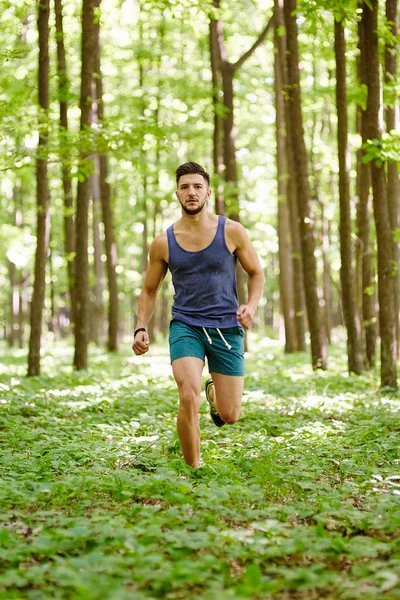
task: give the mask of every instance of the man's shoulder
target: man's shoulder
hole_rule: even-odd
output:
[[[150,251],[153,256],[153,258],[166,260],[165,256],[168,256],[168,249],[167,234],[165,230],[154,239],[151,245]]]
[[[237,241],[241,240],[247,236],[246,230],[241,223],[232,219],[226,218],[225,230],[227,235],[233,240]]]

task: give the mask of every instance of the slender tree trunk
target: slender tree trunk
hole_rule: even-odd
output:
[[[274,41],[275,47],[275,59],[274,63],[275,83],[276,132],[277,149],[276,153],[278,198],[278,231],[279,253],[279,280],[280,302],[284,324],[285,336],[285,352],[290,353],[296,349],[296,343],[294,321],[293,276],[293,267],[291,259],[292,254],[289,213],[287,199],[287,191],[288,171],[286,147],[286,134],[282,74],[283,70],[280,63],[279,44],[279,37],[276,24],[275,25]]]
[[[321,215],[321,248],[322,256],[323,278],[323,288],[319,291],[320,301],[323,305],[323,309],[321,309],[321,322],[323,325],[327,342],[331,343],[331,332],[333,325],[333,299],[331,279],[331,271],[328,256],[329,254],[330,242],[329,221],[325,213],[324,205],[318,194],[318,185],[315,191],[317,201],[320,207]]]
[[[394,286],[393,267],[391,263],[392,255],[392,238],[391,234],[389,210],[387,198],[385,170],[383,165],[378,165],[376,161],[371,160],[371,175],[373,191],[373,201],[378,251],[378,280],[379,320],[381,344],[381,386],[397,388],[396,371],[396,334],[394,304]],[[371,0],[371,8],[364,3],[363,8],[362,18],[364,26],[368,87],[367,116],[368,140],[381,140],[381,131],[379,125],[380,92],[378,39],[377,28],[378,0]]]
[[[14,347],[17,336],[18,330],[19,301],[19,295],[17,273],[16,265],[12,262],[8,260],[9,287],[10,291],[9,302],[9,327],[7,331],[7,338],[8,344],[11,348]]]
[[[218,32],[218,21],[211,18],[209,29],[210,52],[212,81],[212,92],[214,120],[213,143],[213,173],[214,171],[213,183],[215,203],[215,210],[216,214],[225,215],[225,203],[223,193],[223,188],[221,180],[223,172],[223,120],[221,115],[220,92],[221,85],[220,82],[220,74],[218,68],[218,42],[217,38]],[[219,10],[219,0],[215,0],[215,6]]]
[[[326,346],[321,327],[316,272],[316,264],[314,252],[314,241],[313,220],[308,179],[308,170],[301,109],[300,84],[298,61],[298,47],[296,18],[294,13],[296,9],[296,0],[284,0],[284,11],[287,35],[288,84],[289,106],[292,142],[295,156],[295,170],[299,211],[306,305],[310,332],[312,363],[313,368],[326,368]]]
[[[346,81],[346,50],[344,28],[341,22],[335,20],[335,47],[336,69],[336,100],[338,120],[337,130],[339,167],[340,241],[342,303],[347,335],[348,370],[357,374],[361,373],[363,365],[359,315],[357,309],[353,267],[353,251],[351,237],[350,188],[349,174],[350,168],[350,161],[348,143],[348,127]]]
[[[94,283],[92,289],[92,298],[91,303],[92,307],[90,317],[91,324],[90,331],[90,340],[99,346],[102,344],[104,331],[105,315],[103,300],[104,286],[104,266],[102,261],[103,245],[101,238],[100,226],[101,220],[101,208],[99,166],[99,160],[96,154],[95,161],[96,168],[95,173],[92,177],[92,217],[93,247],[94,251],[93,256]]]
[[[87,369],[88,333],[89,278],[88,265],[88,213],[91,183],[91,177],[86,177],[84,181],[79,181],[77,197],[76,232],[76,313],[74,365],[77,370]],[[80,107],[81,114],[80,125],[80,130],[83,135],[89,130],[91,123],[91,88],[92,76],[95,67],[96,35],[94,20],[95,16],[95,10],[99,5],[99,0],[83,0],[82,11],[82,55],[81,78]],[[86,152],[81,155],[81,162],[89,162],[90,154]]]
[[[365,368],[372,368],[375,362],[376,340],[377,335],[376,314],[375,274],[373,264],[370,236],[371,204],[370,194],[371,178],[370,163],[363,162],[364,151],[360,148],[357,159],[357,235],[358,239],[357,254],[357,269],[360,290],[358,298],[361,294],[361,306],[362,318],[361,323],[363,334],[362,339],[363,349],[365,349]],[[360,56],[359,65],[360,84],[367,85],[367,71],[364,26],[362,19],[359,20],[358,27]],[[358,116],[359,130],[363,145],[367,140],[367,118],[366,111],[359,105]],[[360,0],[358,6],[362,10],[364,0]]]
[[[317,203],[320,209],[321,221],[320,248],[321,252],[323,276],[323,283],[322,287],[318,287],[318,293],[321,310],[321,322],[327,343],[331,343],[331,331],[333,327],[333,298],[331,278],[331,272],[329,260],[330,238],[329,219],[326,217],[324,204],[320,194],[319,177],[318,171],[316,165],[314,149],[317,120],[317,115],[314,111],[313,116],[313,123],[311,133],[311,148],[309,154],[309,160],[312,177],[311,200]],[[314,59],[313,64],[313,73],[314,81],[318,81],[318,75],[316,71],[316,62]],[[329,111],[327,108],[325,116],[328,123],[330,122]]]
[[[67,263],[67,269],[68,285],[71,309],[70,310],[70,320],[73,325],[75,322],[75,264],[74,260],[75,254],[75,231],[73,197],[71,176],[70,169],[68,165],[68,157],[62,156],[62,179],[64,198],[64,250]],[[62,0],[54,0],[56,25],[57,57],[58,85],[58,89],[60,109],[60,131],[61,143],[68,131],[68,104],[67,100],[68,96],[69,81],[67,76],[66,59],[64,43],[63,16]]]
[[[108,181],[108,159],[106,153],[99,153],[99,170],[100,192],[102,216],[104,227],[106,260],[109,297],[108,304],[108,340],[107,345],[108,351],[114,351],[118,350],[119,339],[119,307],[117,273],[116,269],[118,262],[117,246],[115,232],[112,207],[111,187]],[[96,75],[95,81],[96,85],[97,113],[98,119],[101,124],[104,118],[103,87],[101,69],[101,54],[99,34],[100,34],[99,27],[96,23],[95,42],[95,63],[94,68]]]
[[[10,289],[10,301],[9,305],[10,313],[10,326],[7,335],[8,344],[12,347],[18,342],[18,347],[22,347],[22,303],[21,299],[22,295],[22,276],[13,262],[9,260],[8,265]],[[14,215],[14,226],[22,228],[23,224],[22,219],[22,207],[21,180],[17,178],[13,191]]]
[[[399,228],[400,224],[399,218],[400,200],[400,189],[398,167],[395,162],[389,162],[387,166],[387,187],[390,221],[392,233],[392,252],[393,270],[397,273],[394,277],[394,301],[396,332],[396,337],[397,357],[400,358],[400,325],[399,321],[400,299],[399,258],[399,242],[393,235],[393,231]],[[398,4],[397,0],[386,0],[386,17],[391,26],[391,32],[393,36],[393,43],[386,43],[385,50],[385,84],[394,86],[397,82],[397,66],[396,62],[397,52],[397,45],[396,38],[398,30]],[[398,129],[399,125],[397,99],[393,99],[393,105],[385,107],[386,117],[386,126],[387,132]]]
[[[36,165],[37,193],[37,243],[35,259],[35,275],[33,293],[31,305],[30,324],[31,328],[29,345],[28,368],[28,376],[35,376],[40,374],[40,352],[42,328],[42,322],[45,294],[45,273],[48,249],[49,235],[49,194],[46,152],[48,128],[47,121],[47,116],[49,105],[49,54],[48,50],[49,34],[49,0],[41,0],[38,9],[39,55],[38,85],[39,91],[39,107],[42,112],[41,117],[38,153]]]
[[[292,245],[292,269],[294,301],[294,318],[296,345],[296,351],[306,351],[305,336],[305,300],[299,224],[297,205],[297,193],[294,172],[294,162],[290,128],[289,104],[287,94],[283,94],[284,103],[286,134],[286,152],[288,169],[287,190],[287,200],[289,211],[291,241]],[[284,92],[287,88],[288,74],[287,75],[286,44],[286,36],[281,33],[284,27],[283,0],[275,0],[274,13],[275,27],[281,31],[276,40]]]

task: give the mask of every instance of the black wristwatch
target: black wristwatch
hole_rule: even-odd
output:
[[[145,328],[141,327],[143,328],[139,328],[135,330],[134,334],[134,338],[135,338],[137,333],[141,331],[142,331],[146,332],[146,328]]]

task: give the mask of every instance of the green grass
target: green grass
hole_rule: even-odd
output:
[[[64,346],[49,348],[43,358],[43,376],[29,379],[25,378],[25,353],[5,351],[0,369],[0,600],[45,599],[137,600],[167,598],[283,600],[306,599],[400,599],[400,514],[399,395],[378,391],[376,373],[355,377],[347,376],[342,347],[337,348],[327,373],[313,373],[304,354],[284,357],[274,343],[259,345],[253,340],[254,350],[247,360],[246,390],[241,418],[235,426],[217,429],[208,417],[205,400],[201,408],[202,466],[196,472],[183,463],[175,430],[177,397],[165,347],[157,347],[145,358],[132,357],[127,346],[118,357],[92,350],[89,373],[74,373],[71,368],[72,350]]]

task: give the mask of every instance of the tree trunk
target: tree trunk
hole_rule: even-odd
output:
[[[274,35],[275,53],[274,69],[275,77],[276,134],[277,148],[276,154],[278,199],[278,231],[279,253],[279,278],[280,304],[284,323],[285,337],[285,352],[290,353],[296,349],[296,343],[294,323],[293,274],[293,267],[291,259],[292,254],[289,213],[287,199],[287,192],[288,170],[286,148],[286,133],[283,92],[282,69],[280,62],[281,57],[279,53],[279,35],[277,29],[277,21],[275,21],[275,31]]]
[[[218,43],[217,38],[218,32],[218,28],[221,24],[221,22],[211,18],[209,30],[210,54],[212,81],[212,92],[214,121],[213,140],[213,183],[216,214],[225,215],[225,203],[223,193],[223,188],[221,179],[223,171],[223,153],[222,149],[223,139],[223,120],[221,115],[220,92],[220,75],[218,69]],[[215,5],[219,10],[219,0],[215,0]]]
[[[76,232],[76,313],[74,367],[78,370],[87,369],[88,331],[89,281],[88,264],[88,213],[91,183],[91,177],[86,177],[83,181],[79,181],[77,197]],[[99,6],[99,0],[83,0],[82,11],[82,54],[81,77],[80,108],[81,113],[80,126],[81,135],[85,135],[91,124],[91,91],[92,73],[94,73],[96,45],[95,9]],[[81,162],[88,164],[91,155],[87,152],[81,154]]]
[[[381,386],[397,388],[396,373],[396,334],[394,304],[394,285],[393,268],[391,263],[392,255],[392,241],[384,165],[371,160],[371,176],[373,191],[373,201],[378,253],[378,280],[379,320],[381,344]],[[367,117],[367,135],[369,140],[381,140],[381,134],[379,123],[380,93],[378,37],[377,28],[378,0],[371,0],[371,9],[364,3],[362,17],[364,28],[368,86]]]
[[[283,93],[285,115],[286,137],[286,152],[288,169],[287,190],[287,200],[289,211],[291,241],[292,245],[292,269],[294,300],[294,318],[296,345],[296,351],[306,351],[305,336],[305,300],[299,224],[297,205],[297,193],[294,172],[294,163],[292,142],[291,140],[289,106],[287,94]],[[283,87],[284,91],[287,89],[287,83],[286,36],[281,34],[276,38],[278,53],[282,76]],[[276,28],[284,28],[283,0],[275,0],[274,16]]]
[[[321,318],[327,342],[331,343],[331,332],[333,325],[333,309],[331,275],[329,260],[328,258],[330,245],[329,224],[328,218],[326,217],[323,203],[320,199],[318,193],[318,186],[315,191],[316,195],[316,199],[319,204],[321,213],[321,247],[322,255],[323,277],[323,289],[318,292],[324,307],[321,311]]]
[[[96,172],[92,177],[92,219],[93,241],[93,259],[94,281],[92,289],[92,298],[91,302],[92,308],[90,315],[90,320],[91,324],[90,331],[90,341],[94,342],[96,345],[101,346],[103,339],[105,318],[103,301],[104,283],[104,266],[102,261],[103,247],[100,230],[101,216],[100,182],[99,179],[99,161],[98,156],[95,157]]]
[[[317,115],[314,111],[313,116],[313,123],[311,133],[311,147],[309,155],[309,159],[312,177],[311,200],[317,202],[320,209],[321,221],[320,249],[321,249],[323,273],[323,283],[322,287],[318,287],[318,293],[321,310],[321,322],[327,343],[331,343],[331,331],[333,327],[333,298],[331,276],[331,271],[329,261],[330,236],[329,225],[329,221],[325,214],[325,208],[319,192],[319,174],[315,162],[314,144],[317,119]],[[318,76],[315,66],[315,61],[313,61],[313,73],[314,81],[318,81]],[[326,108],[324,116],[328,123],[330,122],[328,107]]]
[[[49,0],[41,0],[38,9],[39,55],[38,85],[39,91],[39,105],[43,118],[40,127],[38,155],[36,163],[37,197],[37,243],[35,259],[35,275],[30,317],[30,324],[31,328],[29,345],[28,368],[28,376],[40,375],[40,352],[42,328],[42,322],[45,294],[45,273],[48,249],[49,235],[49,195],[47,165],[47,159],[43,157],[46,151],[48,130],[47,121],[47,114],[49,106],[49,54],[48,50],[49,34]]]
[[[350,162],[348,143],[348,126],[346,80],[346,52],[344,28],[341,22],[335,20],[335,40],[336,78],[336,100],[338,120],[337,128],[339,171],[340,233],[341,276],[342,302],[343,311],[347,334],[348,370],[357,374],[361,373],[363,366],[359,316],[357,312],[356,294],[355,290],[353,266],[353,251],[351,237],[350,186],[349,176]]]
[[[366,368],[372,368],[375,362],[376,340],[377,335],[376,314],[375,274],[373,264],[370,238],[371,204],[370,194],[371,180],[370,164],[362,161],[364,150],[360,149],[357,158],[357,194],[358,198],[357,207],[357,235],[358,239],[357,254],[357,270],[359,291],[358,295],[359,301],[361,296],[361,311],[362,315],[361,326],[363,333],[362,338],[363,352],[365,349],[365,357],[364,362]],[[359,67],[360,84],[367,85],[367,71],[364,28],[361,18],[358,23],[358,33],[360,54]],[[359,105],[358,110],[358,129],[364,144],[367,140],[366,111]],[[362,10],[364,0],[360,0],[358,6]]]
[[[290,132],[292,139],[294,153],[296,157],[295,164],[295,171],[297,186],[297,193],[299,213],[306,302],[311,341],[312,367],[326,369],[326,346],[321,329],[314,248],[313,218],[311,208],[310,193],[308,179],[308,170],[301,109],[300,84],[298,61],[298,47],[296,18],[294,12],[296,8],[296,0],[284,0],[284,11],[287,34],[288,88],[290,121],[291,125]]]
[[[10,347],[14,347],[18,341],[17,347],[22,347],[22,332],[23,328],[22,301],[22,286],[23,288],[22,274],[19,274],[16,265],[9,260],[8,262],[10,298],[9,308],[10,312],[10,326],[7,332],[7,340]],[[23,224],[22,219],[22,207],[21,184],[21,180],[17,178],[13,191],[14,215],[14,226],[22,228]]]
[[[100,152],[99,157],[99,169],[100,193],[103,225],[104,223],[105,246],[108,286],[109,297],[108,304],[108,340],[107,345],[108,351],[114,351],[118,350],[119,339],[119,306],[117,273],[116,269],[118,262],[117,248],[113,218],[111,194],[111,188],[108,182],[108,160],[106,154]],[[103,89],[101,67],[101,54],[99,34],[99,27],[96,23],[95,58],[96,88],[97,110],[98,119],[101,124],[104,118]]]
[[[393,43],[387,42],[385,48],[385,80],[386,84],[394,86],[397,82],[397,66],[396,62],[397,48],[396,38],[398,29],[398,23],[397,0],[386,0],[386,17],[391,26],[391,32],[393,36]],[[400,225],[399,218],[399,207],[400,189],[398,168],[395,162],[389,162],[387,166],[387,189],[390,220],[392,235],[394,230],[398,229]],[[397,272],[394,278],[394,298],[396,337],[397,357],[400,358],[400,326],[399,322],[400,300],[399,255],[399,242],[393,235],[392,240],[392,252],[393,270]],[[398,129],[399,124],[397,99],[393,99],[393,105],[385,106],[386,118],[386,126],[387,132]]]
[[[71,175],[68,160],[69,157],[62,156],[62,179],[64,198],[64,251],[67,264],[67,273],[70,302],[70,318],[72,326],[75,322],[75,231],[73,199]],[[54,0],[56,27],[57,55],[58,89],[60,109],[60,133],[61,141],[63,140],[68,130],[68,105],[67,101],[68,95],[69,81],[67,75],[64,41],[62,0]]]

